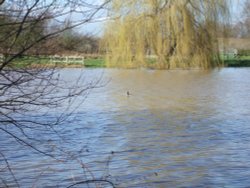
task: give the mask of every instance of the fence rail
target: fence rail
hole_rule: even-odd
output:
[[[84,58],[85,60],[84,56],[65,56],[57,55],[53,55],[51,56],[23,56],[21,57],[25,57],[30,58],[30,57],[43,59],[49,59],[47,60],[51,63],[56,63],[73,64],[79,64],[84,65]],[[0,54],[0,62],[3,62],[5,58],[6,57],[2,54]]]
[[[3,62],[4,61],[4,57],[1,53],[0,55],[0,62]]]
[[[55,63],[61,63],[72,64],[70,63],[84,64],[84,57],[82,56],[61,56],[56,55],[52,56],[48,56],[50,57],[50,62]]]

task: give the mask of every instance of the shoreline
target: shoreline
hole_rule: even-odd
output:
[[[86,59],[85,58],[84,63],[80,63],[76,62],[77,63],[71,62],[72,63],[58,62],[56,63],[50,62],[45,58],[36,59],[30,58],[32,59],[16,59],[10,67],[15,68],[46,68],[44,67],[51,68],[123,68],[118,66],[111,67],[107,66],[106,67],[105,59],[103,58],[97,58],[99,59],[93,58]],[[217,68],[230,67],[236,67],[234,68],[241,67],[250,67],[250,57],[248,58],[241,59],[239,58],[235,59],[237,58],[228,59],[224,60],[224,66],[219,67]],[[150,64],[147,67],[147,65],[142,68],[153,69],[162,69]],[[192,69],[198,69],[196,68],[187,68],[187,70]],[[132,68],[136,70],[136,67]],[[170,69],[165,69],[168,70]]]

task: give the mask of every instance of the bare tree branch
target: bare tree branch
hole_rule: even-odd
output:
[[[4,160],[9,171],[15,182],[17,187],[21,187],[20,186],[11,168],[11,166],[10,166],[8,161],[4,154],[1,152],[0,153],[0,154]]]
[[[39,67],[32,66],[35,60],[35,64],[39,64],[42,60],[41,56],[35,56],[42,51],[46,55],[53,51],[53,46],[49,44],[52,40],[56,40],[65,32],[74,29],[90,22],[99,16],[111,0],[104,1],[102,4],[92,4],[85,1],[67,0],[63,1],[51,0],[39,0],[21,1],[17,0],[9,1],[0,0],[0,105],[0,130],[2,134],[11,139],[24,148],[34,151],[40,155],[48,157],[58,162],[62,163],[66,160],[73,160],[83,169],[90,174],[93,180],[87,180],[86,183],[104,182],[108,183],[114,187],[112,183],[106,180],[96,180],[90,169],[75,155],[61,148],[60,145],[55,146],[55,151],[50,151],[50,148],[45,148],[44,145],[53,148],[47,143],[48,137],[41,138],[34,136],[32,132],[38,132],[42,134],[51,133],[60,140],[64,140],[63,136],[57,131],[56,126],[61,124],[69,119],[83,103],[94,88],[103,87],[106,83],[102,82],[102,74],[97,80],[85,81],[83,73],[70,82],[60,76],[60,70],[55,66],[40,65]],[[13,180],[18,187],[23,186],[18,184],[18,179],[15,175],[10,165],[10,160],[0,148],[0,155],[5,163],[4,168],[0,169],[2,171],[9,171]],[[5,177],[1,177],[1,182],[5,187],[12,186],[5,181]],[[32,59],[29,61],[23,60],[24,56]],[[4,140],[0,139],[0,146]],[[67,25],[68,20],[71,24]],[[82,181],[77,184],[82,184]],[[38,57],[33,60],[34,57]]]
[[[100,179],[101,180],[96,179],[94,180],[88,180],[75,183],[67,187],[68,188],[75,187],[73,186],[84,184],[93,183],[97,183],[100,182],[98,183],[102,182],[107,183],[113,187],[114,188],[116,187],[112,182],[108,180],[104,180]]]

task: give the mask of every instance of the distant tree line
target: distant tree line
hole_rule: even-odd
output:
[[[226,28],[229,37],[238,38],[250,38],[250,5],[250,1],[248,0],[246,0],[243,5],[242,12],[240,14],[241,19],[240,19],[235,23],[228,25]]]
[[[68,20],[63,27],[69,29],[58,28],[63,26],[58,26],[50,27],[51,21],[47,21],[53,17],[47,13],[43,15],[30,15],[23,23],[22,19],[18,20],[18,15],[13,14],[13,12],[9,12],[1,5],[0,14],[0,44],[1,42],[0,50],[0,54],[15,54],[26,48],[28,46],[35,43],[36,45],[28,50],[25,50],[24,54],[29,55],[40,55],[63,54],[82,53],[89,54],[98,53],[99,45],[99,38],[95,36],[78,32],[73,29],[72,25]],[[50,40],[43,40],[38,43],[36,41],[44,37],[48,37],[48,33],[55,32],[55,34],[57,30],[62,30],[61,32],[50,37]]]
[[[95,36],[93,36],[89,34],[82,34],[78,32],[76,32],[72,30],[68,30],[68,31],[62,33],[58,36],[56,37],[47,44],[48,48],[50,48],[50,53],[54,53],[53,54],[57,53],[64,54],[79,53],[90,54],[94,54],[98,53],[99,47],[99,38]]]

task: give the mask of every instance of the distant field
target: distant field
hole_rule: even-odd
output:
[[[70,63],[62,62],[53,62],[49,56],[41,56],[37,57],[33,56],[25,56],[15,60],[12,65],[12,66],[21,68],[24,67],[72,67],[76,67],[97,68],[101,68],[106,67],[105,60],[104,58],[90,58],[84,59],[84,63],[71,61]],[[229,57],[223,57],[224,63],[226,67],[250,67],[250,55],[243,55],[245,56]],[[154,64],[155,61],[148,61],[148,64],[150,68],[150,65]]]
[[[102,58],[93,58],[89,57],[85,59],[78,61],[80,60],[75,60],[71,58],[70,61],[66,61],[66,57],[68,57],[69,58],[73,56],[60,56],[54,59],[49,56],[23,56],[14,60],[12,65],[11,66],[22,68],[23,67],[46,67],[44,66],[51,67],[85,67],[94,68],[101,67],[105,67],[105,60]]]
[[[234,58],[230,58],[224,59],[224,62],[225,66],[230,67],[250,67],[250,55],[248,56],[242,56]],[[106,67],[104,59],[86,59],[84,63],[84,66],[87,67],[95,68],[102,67]],[[153,61],[148,61],[149,68],[154,62],[155,61]]]
[[[225,48],[230,49],[237,49],[238,53],[237,51],[238,56],[234,57],[227,57],[225,56],[223,57],[225,65],[229,67],[250,67],[250,38],[230,38],[224,39],[220,38],[219,41],[220,44],[224,44],[222,43],[225,42],[224,45]]]

